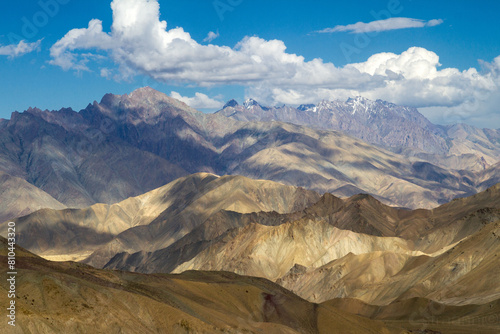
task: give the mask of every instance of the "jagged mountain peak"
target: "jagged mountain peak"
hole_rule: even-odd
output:
[[[38,114],[44,111],[39,108],[35,107],[30,107],[24,112],[31,114]]]
[[[351,97],[346,100],[346,103],[357,103],[355,102],[362,103],[373,103],[373,101],[367,98],[361,96],[357,96],[355,97]]]
[[[237,107],[239,105],[237,101],[234,99],[232,99],[228,101],[223,107],[223,109],[230,107]]]
[[[118,103],[126,101],[133,102],[147,101],[150,102],[156,102],[164,100],[176,100],[171,98],[165,94],[148,86],[136,89],[129,94],[118,95],[109,93],[105,94],[101,100],[101,104],[111,105],[115,105]]]
[[[249,108],[253,106],[259,106],[260,108],[260,104],[255,100],[251,98],[247,98],[249,99],[246,99],[244,103],[244,107]]]
[[[387,113],[387,109],[385,108],[383,104],[371,100],[360,96],[355,97],[347,99],[345,103],[352,114],[358,113],[362,113],[370,115],[381,113]]]
[[[302,104],[298,106],[297,109],[301,111],[316,111],[316,105],[312,104]]]
[[[319,102],[316,107],[319,108],[326,109],[330,109],[337,108],[340,106],[344,105],[344,102],[339,100],[323,100]]]
[[[57,117],[54,115],[74,115],[75,111],[70,107],[66,108],[62,108],[59,110],[51,110],[45,109],[43,110],[37,107],[29,107],[25,112],[26,114],[30,114],[36,116],[41,117],[47,120],[47,118],[53,118]]]
[[[166,94],[152,88],[148,86],[144,87],[142,87],[135,90],[128,95],[130,99],[134,100],[139,99],[161,100],[169,99],[173,99],[166,95]]]
[[[316,104],[303,104],[295,108],[291,107],[282,108],[272,107],[264,107],[252,99],[248,99],[242,107],[229,110],[227,112],[221,111],[222,115],[241,121],[266,121],[273,120],[315,127],[323,129],[342,131],[368,142],[398,149],[403,147],[407,147],[418,152],[424,152],[434,154],[442,154],[450,149],[447,143],[446,129],[441,128],[433,124],[414,107],[402,106],[379,99],[375,101],[362,96],[358,96],[342,100],[323,100]],[[456,138],[460,130],[451,130]],[[460,131],[469,134],[472,131]]]
[[[158,118],[166,115],[171,116],[175,116],[181,113],[195,114],[200,113],[184,103],[150,87],[142,87],[129,94],[120,95],[108,94],[104,95],[99,104],[93,104],[97,107],[105,114],[114,119],[126,119],[132,122],[142,121],[145,122],[155,122]]]
[[[192,109],[183,102],[171,97],[164,93],[154,89],[150,87],[142,87],[135,90],[129,94],[118,95],[112,94],[105,94],[101,100],[100,104],[105,105],[111,107],[120,105],[123,106],[137,106],[148,107],[153,106],[159,103],[165,103],[186,108]]]
[[[140,94],[152,94],[167,95],[149,86],[145,86],[136,89],[129,94],[129,95]]]

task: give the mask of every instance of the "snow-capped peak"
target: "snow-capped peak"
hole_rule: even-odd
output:
[[[260,106],[258,102],[251,98],[250,98],[246,100],[245,100],[244,104],[243,104],[245,108],[249,109],[250,107],[255,106]]]
[[[354,98],[348,98],[346,102],[346,103],[351,109],[352,107],[351,112],[353,115],[357,112],[372,113],[377,113],[377,108],[374,108],[374,105],[378,102],[375,102],[366,98],[359,96],[358,96]]]
[[[297,109],[301,111],[310,111],[315,112],[317,111],[317,107],[313,104],[301,104]]]

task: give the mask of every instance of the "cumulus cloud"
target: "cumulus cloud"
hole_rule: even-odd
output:
[[[213,99],[206,95],[202,93],[196,92],[194,97],[189,97],[183,96],[177,92],[172,91],[170,95],[171,97],[181,101],[185,103],[191,107],[197,109],[212,109],[221,108],[224,103],[219,100]]]
[[[0,45],[0,55],[5,56],[7,56],[11,58],[15,58],[32,52],[38,49],[40,45],[42,40],[38,40],[38,41],[32,43],[28,43],[24,41],[20,41],[18,44],[14,44],[3,46]]]
[[[233,48],[225,46],[202,45],[193,40],[190,35],[181,28],[167,29],[167,22],[159,20],[159,6],[157,1],[139,0],[114,0],[111,5],[113,12],[113,22],[110,33],[103,32],[101,21],[95,19],[89,22],[88,28],[73,29],[51,47],[51,64],[59,66],[64,69],[88,70],[88,57],[82,57],[81,50],[96,50],[107,53],[112,60],[117,64],[124,75],[142,73],[162,81],[195,83],[204,86],[229,83],[246,84],[252,82],[271,81],[277,83],[292,80],[309,80],[318,81],[318,78],[311,78],[310,74],[323,70],[323,78],[338,78],[340,73],[334,65],[317,59],[306,63],[303,57],[287,53],[285,44],[279,40],[266,40],[256,37],[246,37]]]
[[[102,26],[102,21],[94,19],[88,23],[88,28],[74,29],[68,32],[63,38],[58,41],[51,47],[50,52],[52,58],[50,64],[59,66],[65,70],[73,69],[78,70],[88,70],[87,64],[88,58],[84,56],[71,52],[77,49],[83,50],[88,49],[113,50],[114,40],[110,35],[103,33]]]
[[[359,95],[374,99],[380,98],[396,103],[420,107],[429,107],[459,108],[476,103],[478,99],[487,100],[499,93],[500,62],[498,58],[491,63],[485,63],[482,73],[473,68],[463,71],[453,68],[442,68],[437,54],[424,48],[412,47],[400,54],[388,53],[375,54],[364,62],[339,67],[319,59],[307,61],[301,56],[287,52],[285,42],[278,40],[265,40],[256,36],[245,37],[233,47],[201,44],[196,41],[182,28],[167,29],[167,22],[160,20],[159,3],[154,0],[114,0],[111,5],[113,12],[113,22],[110,32],[104,32],[101,20],[91,20],[87,28],[71,30],[51,47],[52,64],[67,70],[88,70],[94,60],[88,53],[109,57],[117,66],[100,74],[118,73],[112,77],[126,78],[141,74],[169,84],[189,84],[204,87],[216,85],[236,84],[246,86],[246,95],[266,104],[289,104],[316,103],[323,99],[341,99]],[[201,95],[190,98],[182,97],[191,106],[210,108],[215,105],[214,100]],[[471,117],[492,112],[494,103],[482,103],[490,109],[473,110],[469,107]],[[419,22],[415,24],[434,25],[439,21]]]
[[[447,68],[439,69],[440,65],[438,55],[423,48],[412,47],[399,55],[391,53],[381,53],[371,56],[366,62],[347,65],[347,67],[353,67],[364,73],[374,76],[382,76],[386,78],[385,85],[372,89],[366,94],[373,98],[376,96],[391,101],[423,107],[434,106],[458,106],[474,98],[475,93],[478,97],[484,93],[497,91],[500,86],[498,73],[491,71],[482,75],[474,68],[463,71],[453,68]]]
[[[203,41],[204,42],[211,42],[220,36],[219,32],[214,32],[210,31],[207,36]]]
[[[444,22],[442,19],[435,19],[427,21],[413,18],[396,17],[383,20],[378,20],[366,23],[362,22],[358,22],[354,24],[344,25],[338,25],[332,28],[327,28],[316,32],[320,33],[348,32],[355,33],[361,33],[378,32],[410,28],[419,28],[436,26]]]

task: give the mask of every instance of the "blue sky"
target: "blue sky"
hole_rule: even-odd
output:
[[[45,0],[37,1],[20,0],[16,2],[3,2],[0,6],[0,117],[9,119],[11,112],[24,110],[31,106],[50,109],[69,107],[79,110],[108,92],[122,94],[147,85],[180,99],[198,108],[215,109],[226,100],[252,97],[265,104],[283,104],[316,103],[323,99],[344,99],[349,96],[360,95],[373,99],[379,98],[416,107],[436,123],[463,122],[483,127],[500,127],[499,89],[500,83],[500,26],[497,22],[500,6],[497,2],[441,1],[314,1],[206,0],[163,1],[143,0],[113,0],[114,17],[110,1]]]

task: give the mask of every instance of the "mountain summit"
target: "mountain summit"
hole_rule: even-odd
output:
[[[107,94],[102,98],[101,103],[94,102],[94,107],[98,108],[100,112],[115,120],[120,120],[135,123],[139,122],[154,123],[161,119],[168,117],[176,116],[182,113],[196,113],[196,110],[190,107],[183,102],[170,97],[165,94],[150,87],[143,87],[136,90],[129,94],[119,95]]]
[[[223,107],[223,109],[226,108],[231,107],[235,107],[239,105],[237,101],[233,99],[229,100]]]
[[[481,170],[500,161],[500,130],[478,129],[473,127],[462,125],[439,126],[432,123],[423,116],[416,108],[401,106],[382,100],[373,101],[363,97],[359,96],[342,101],[338,100],[330,101],[324,100],[317,104],[303,104],[296,108],[290,106],[274,107],[263,107],[253,100],[248,100],[244,106],[234,105],[227,105],[216,113],[242,121],[280,121],[322,129],[341,131],[373,144],[379,145],[397,152],[403,153],[410,157],[416,157],[426,160],[445,168]]]
[[[340,130],[369,142],[390,147],[407,147],[430,153],[443,153],[448,150],[443,129],[431,123],[415,108],[400,106],[380,100],[374,101],[359,96],[354,98],[350,98],[345,101],[336,100],[332,101],[322,101],[316,105],[312,104],[301,105],[297,108],[288,106],[280,107],[263,107],[252,99],[247,100],[243,106],[235,105],[227,105],[217,113],[239,120],[248,121],[263,121],[274,120],[332,130]]]

